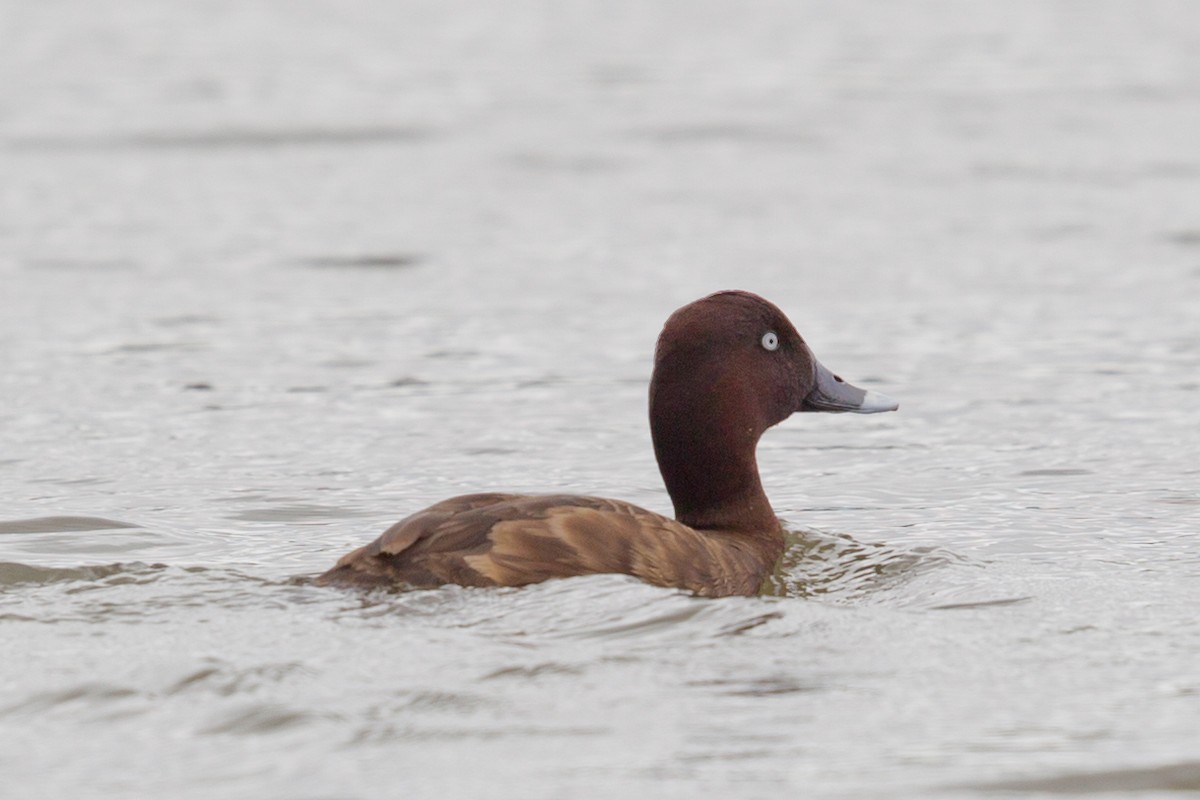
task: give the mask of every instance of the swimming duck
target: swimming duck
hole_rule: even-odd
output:
[[[606,573],[627,573],[655,585],[680,588],[707,597],[756,594],[784,551],[783,530],[763,490],[756,463],[756,445],[763,432],[798,411],[874,413],[896,410],[899,404],[884,395],[852,386],[820,364],[787,317],[772,303],[745,291],[722,291],[681,307],[668,318],[658,339],[648,397],[651,433],[658,465],[674,507],[674,520],[620,500],[574,495],[471,494],[447,499],[397,522],[372,543],[348,553],[316,582],[331,585],[432,587],[445,584],[472,586],[521,586],[561,577]]]

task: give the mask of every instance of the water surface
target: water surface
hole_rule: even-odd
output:
[[[0,524],[0,773],[30,797],[649,797],[873,797],[1178,796],[1200,791],[1200,594],[1200,425],[1200,77],[1197,11],[1188,3],[765,3],[756,5],[637,3],[157,3],[0,3],[0,483],[5,489]],[[410,511],[453,494],[484,489],[595,493],[670,511],[651,453],[644,403],[654,337],[671,310],[713,289],[755,290],[783,306],[826,364],[855,382],[899,397],[901,412],[869,418],[805,414],[768,433],[759,452],[765,485],[792,534],[767,595],[706,601],[618,576],[591,576],[518,589],[355,594],[299,582]]]

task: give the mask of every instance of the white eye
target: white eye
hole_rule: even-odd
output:
[[[768,331],[768,332],[764,334],[761,340],[761,343],[764,348],[769,351],[775,351],[779,345],[779,341],[775,332]]]

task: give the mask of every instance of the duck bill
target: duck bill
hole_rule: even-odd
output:
[[[893,411],[898,408],[898,402],[881,393],[862,389],[846,382],[818,362],[814,361],[816,377],[815,386],[802,402],[800,411],[845,412],[866,414]]]

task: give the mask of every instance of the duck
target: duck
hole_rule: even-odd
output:
[[[448,498],[398,521],[374,541],[348,553],[315,580],[319,585],[421,589],[453,584],[472,587],[519,587],[558,578],[611,573],[631,575],[647,583],[709,597],[757,595],[785,549],[784,528],[768,501],[757,468],[756,451],[761,435],[796,412],[845,412],[869,414],[898,410],[898,402],[879,392],[857,388],[823,366],[780,308],[752,292],[731,290],[714,293],[679,308],[667,319],[657,341],[649,390],[649,416],[653,451],[675,514],[672,518],[621,500],[570,494],[477,493]]]

